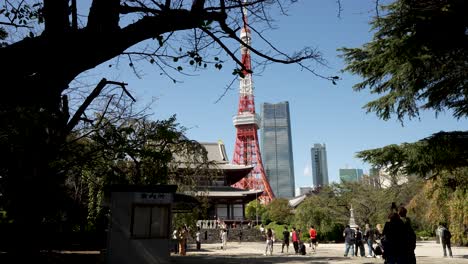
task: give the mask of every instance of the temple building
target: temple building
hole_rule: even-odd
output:
[[[205,169],[205,175],[197,175],[197,185],[194,191],[186,193],[200,198],[205,197],[208,203],[207,219],[198,220],[198,225],[204,228],[216,228],[221,222],[227,225],[238,224],[243,224],[249,222],[245,217],[245,208],[246,204],[262,195],[263,190],[245,190],[237,188],[231,186],[247,176],[254,166],[249,165],[236,165],[229,162],[226,152],[224,143],[220,141],[216,143],[199,143],[207,150],[208,174]],[[181,170],[189,166],[194,167],[198,165],[194,164],[187,164],[179,160]]]

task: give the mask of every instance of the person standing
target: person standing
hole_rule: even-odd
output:
[[[197,231],[195,237],[196,235],[196,249],[199,251],[201,248],[201,234],[200,227],[197,227]]]
[[[394,264],[405,263],[406,253],[406,243],[403,241],[406,240],[406,228],[398,213],[393,212],[388,215],[389,220],[384,226],[382,236],[383,234],[382,243],[384,251],[383,254],[385,260],[387,264]]]
[[[363,257],[365,256],[365,251],[363,241],[363,235],[359,227],[356,227],[355,244],[355,256],[358,256],[358,251],[360,251],[360,256]]]
[[[298,251],[299,249],[299,244],[298,244],[299,242],[298,235],[294,226],[292,229],[292,241],[294,249],[296,254],[300,251]]]
[[[382,258],[383,256],[383,249],[382,240],[383,234],[382,236],[383,230],[383,228],[381,224],[377,224],[374,230],[374,240],[376,244],[374,250],[374,256],[378,258]]]
[[[410,220],[407,216],[407,210],[404,206],[400,206],[398,210],[398,213],[405,226],[405,233],[406,235],[404,243],[404,256],[405,260],[404,261],[409,264],[416,264],[415,250],[416,246],[416,235],[411,225],[411,221]]]
[[[185,243],[184,241],[185,248],[185,252],[187,252],[188,244],[188,238],[190,234],[190,230],[188,226],[186,225],[185,224],[183,228],[185,231]]]
[[[315,252],[317,245],[317,233],[313,225],[311,225],[309,230],[310,242],[309,247],[311,247],[314,252]]]
[[[368,247],[368,258],[375,257],[375,255],[373,251],[373,245],[375,241],[375,234],[374,230],[369,224],[365,224],[365,228],[364,237]]]
[[[224,249],[225,251],[227,244],[227,231],[226,229],[222,229],[221,237],[222,243],[221,249]]]
[[[265,229],[263,224],[261,224],[260,227],[260,231],[262,235],[264,235]]]
[[[172,237],[173,239],[174,253],[177,254],[179,253],[179,244],[178,237],[179,231],[178,229],[174,229],[173,233],[173,237]]]
[[[349,225],[346,225],[343,235],[345,239],[345,250],[344,257],[347,257],[349,251],[351,248],[351,255],[354,256],[354,249],[355,237],[355,233],[353,229],[351,229]]]
[[[443,224],[441,230],[441,241],[443,249],[444,257],[447,257],[447,250],[445,249],[448,249],[449,255],[449,257],[453,258],[451,247],[451,233],[448,228],[446,224]]]
[[[178,238],[179,240],[179,254],[183,256],[187,255],[186,254],[186,247],[187,231],[185,227],[185,225],[183,228],[179,228]]]
[[[270,253],[270,255],[272,255],[273,249],[273,232],[270,227],[269,229],[268,227],[266,234],[266,247],[264,256],[268,254],[268,250]]]
[[[284,230],[282,234],[283,234],[282,250],[281,253],[284,253],[284,248],[286,245],[287,252],[288,254],[289,248],[289,241],[290,233],[287,228],[285,225]]]
[[[239,238],[239,243],[241,243],[243,234],[242,226],[240,226],[239,229],[239,234],[238,232]]]

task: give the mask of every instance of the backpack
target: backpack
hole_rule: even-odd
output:
[[[355,241],[355,231],[352,229],[350,229],[350,241],[351,243],[355,243],[356,239]]]

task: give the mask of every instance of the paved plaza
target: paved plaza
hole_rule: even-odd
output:
[[[260,242],[247,242],[243,243],[233,242],[228,242],[227,249],[220,249],[220,244],[202,244],[202,251],[196,251],[190,246],[186,256],[171,255],[171,263],[179,264],[190,263],[211,264],[211,263],[234,264],[259,263],[285,263],[289,264],[302,263],[364,263],[368,264],[375,263],[383,264],[384,260],[376,258],[343,257],[344,249],[344,244],[320,244],[316,253],[312,253],[307,245],[307,254],[303,256],[294,254],[294,249],[290,246],[290,253],[281,253],[281,243],[274,243],[273,255],[264,256],[265,250],[265,244]],[[456,264],[460,263],[468,264],[468,247],[452,247],[454,258],[443,258],[442,246],[432,241],[426,241],[424,242],[418,242],[416,250],[417,263],[432,264]]]

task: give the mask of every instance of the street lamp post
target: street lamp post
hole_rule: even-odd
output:
[[[258,205],[257,192],[255,188],[256,196],[256,225],[258,225]]]

